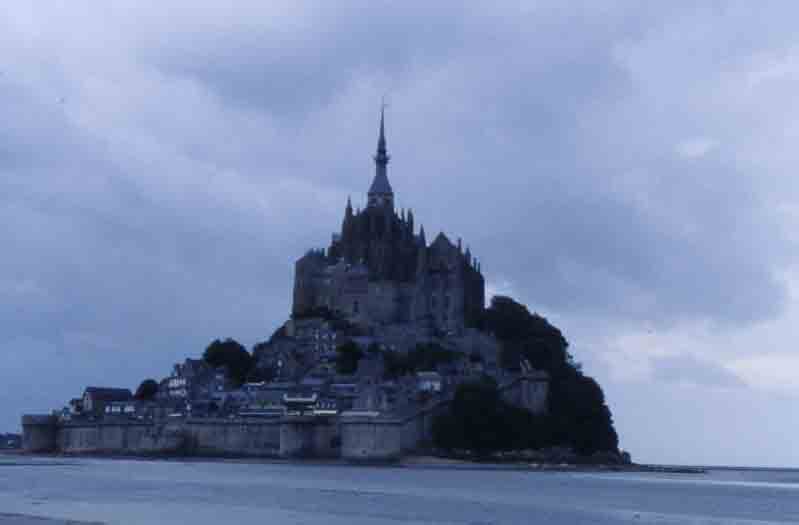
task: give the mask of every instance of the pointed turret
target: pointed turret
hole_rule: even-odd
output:
[[[351,237],[353,225],[353,211],[350,197],[348,196],[347,202],[345,210],[345,214],[344,218],[342,222],[341,235],[341,239],[348,241]]]
[[[393,209],[393,191],[387,177],[387,167],[390,157],[387,153],[386,145],[384,119],[384,106],[381,110],[380,127],[377,151],[374,157],[376,169],[374,178],[368,193],[368,202],[370,207],[377,206],[385,206]]]
[[[422,224],[420,228],[419,238],[419,242],[421,246],[425,247],[427,246],[424,227]]]

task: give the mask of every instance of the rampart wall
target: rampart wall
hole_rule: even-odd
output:
[[[23,442],[26,452],[94,453],[111,454],[282,457],[339,457],[352,460],[393,460],[432,443],[432,429],[435,418],[449,407],[451,400],[443,399],[400,417],[348,418],[289,417],[271,420],[218,419],[186,419],[164,422],[119,420],[58,422],[54,416],[23,416]],[[547,408],[548,385],[545,378],[521,376],[500,387],[501,394],[506,401],[526,408],[535,413],[545,413]]]

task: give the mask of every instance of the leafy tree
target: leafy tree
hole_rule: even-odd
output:
[[[385,370],[385,378],[389,379],[411,374],[422,371],[436,370],[439,365],[451,363],[462,357],[462,353],[446,349],[435,343],[429,344],[418,344],[412,349],[406,353],[388,351],[383,354]]]
[[[337,347],[336,369],[339,374],[353,374],[357,369],[358,363],[364,354],[358,345],[352,341],[349,341]]]
[[[207,347],[203,355],[203,360],[210,365],[215,367],[226,366],[229,378],[237,385],[241,385],[247,378],[250,371],[253,366],[253,358],[241,344],[230,338],[228,338],[223,341],[216,339]]]
[[[277,370],[272,367],[253,367],[250,371],[246,379],[249,382],[269,382],[275,379],[277,375]]]
[[[593,379],[575,370],[551,382],[550,405],[554,420],[553,431],[558,442],[569,444],[577,453],[590,454],[599,451],[618,451],[618,436],[613,426],[612,417],[600,385]]]
[[[551,433],[555,444],[569,446],[579,453],[588,454],[598,451],[618,451],[618,437],[614,428],[610,410],[606,404],[602,389],[594,379],[583,374],[580,365],[575,362],[568,350],[568,342],[560,331],[543,317],[535,313],[531,314],[525,306],[508,297],[495,296],[486,310],[480,323],[481,328],[494,334],[501,342],[500,364],[507,369],[517,369],[521,359],[527,359],[534,368],[547,371],[550,376],[550,392],[549,401],[550,415],[547,431]]]
[[[152,400],[158,392],[159,386],[158,382],[153,379],[146,379],[140,384],[135,393],[134,397],[138,400]]]
[[[479,381],[460,385],[457,390],[449,411],[437,417],[433,425],[433,438],[436,446],[448,450],[469,450],[480,456],[485,456],[492,452],[504,450],[539,449],[557,444],[552,429],[552,421],[548,416],[531,414],[528,410],[509,404],[503,400],[495,382],[489,378],[484,378]]]

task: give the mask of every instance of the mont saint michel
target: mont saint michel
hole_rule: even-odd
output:
[[[438,233],[429,238],[411,209],[397,210],[388,168],[389,162],[385,113],[381,109],[373,173],[362,209],[346,201],[342,221],[326,248],[311,249],[295,262],[291,317],[266,340],[248,350],[233,339],[214,340],[201,355],[175,364],[168,376],[144,380],[135,391],[113,384],[89,385],[52,414],[23,416],[24,448],[30,452],[97,453],[149,455],[339,458],[355,461],[386,461],[425,451],[479,457],[503,452],[568,462],[591,456],[596,462],[622,463],[617,437],[599,384],[583,373],[567,350],[568,343],[559,330],[509,297],[495,296],[486,307],[485,282],[479,258],[460,240]]]

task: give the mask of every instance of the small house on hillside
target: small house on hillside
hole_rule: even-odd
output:
[[[438,372],[430,371],[424,371],[416,373],[418,390],[424,392],[440,392],[442,389],[442,377]]]
[[[106,406],[114,402],[124,402],[132,400],[133,394],[129,389],[101,387],[87,387],[84,392],[83,396],[82,409],[83,413],[98,415],[104,414]]]

